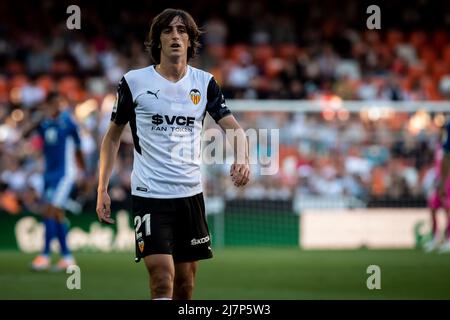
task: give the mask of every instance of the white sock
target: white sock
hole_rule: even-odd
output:
[[[153,298],[155,299],[151,299],[154,300],[172,300],[172,298]]]

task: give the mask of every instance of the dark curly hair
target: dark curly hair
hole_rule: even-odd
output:
[[[198,27],[190,14],[184,10],[178,9],[173,9],[169,8],[157,15],[153,20],[151,24],[147,39],[144,43],[146,50],[150,53],[153,63],[160,64],[160,56],[161,52],[160,39],[161,32],[170,24],[175,17],[180,17],[186,27],[187,33],[189,37],[190,45],[187,52],[187,61],[195,57],[200,46],[199,38],[202,32]]]

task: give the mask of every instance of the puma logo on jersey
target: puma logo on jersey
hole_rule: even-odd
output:
[[[155,93],[151,91],[147,90],[147,94],[149,94],[153,95],[158,99],[159,99],[157,95],[160,90],[157,90]]]

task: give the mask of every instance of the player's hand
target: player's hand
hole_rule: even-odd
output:
[[[97,196],[97,200],[96,211],[100,222],[108,224],[113,224],[115,223],[114,219],[111,218],[111,212],[110,208],[111,202],[110,198],[107,192],[105,191],[99,191]]]
[[[236,164],[236,163],[231,166],[230,171],[230,176],[231,176],[235,186],[239,187],[241,186],[245,186],[249,181],[250,172],[250,168],[248,164]]]

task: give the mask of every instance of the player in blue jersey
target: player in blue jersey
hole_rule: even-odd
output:
[[[450,166],[450,120],[446,123],[445,132],[446,136],[443,145],[443,150],[444,154],[441,163],[440,173],[440,178],[438,184],[439,195],[442,201],[450,203],[450,191],[446,184],[449,178]],[[450,252],[450,216],[448,214],[447,217],[446,241],[439,247],[439,252],[443,253],[446,252]]]
[[[45,243],[43,252],[32,261],[32,269],[38,271],[49,270],[51,265],[50,244],[55,237],[59,240],[61,251],[61,260],[52,268],[57,271],[65,271],[69,265],[76,264],[67,244],[68,227],[64,212],[65,205],[73,188],[77,172],[77,164],[83,172],[85,167],[80,147],[80,139],[77,126],[71,116],[70,112],[66,110],[60,110],[65,100],[57,93],[50,93],[44,105],[35,122],[24,131],[24,136],[35,130],[43,139],[43,153],[45,160],[45,170],[44,174],[45,188],[43,196],[45,204],[43,216],[45,229]]]

